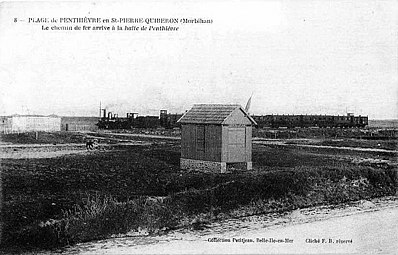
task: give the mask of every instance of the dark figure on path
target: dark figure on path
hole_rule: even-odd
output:
[[[88,150],[92,150],[94,147],[94,141],[93,140],[90,140],[86,141],[86,149]]]

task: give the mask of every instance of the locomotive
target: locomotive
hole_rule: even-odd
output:
[[[99,129],[121,129],[144,128],[157,128],[161,127],[169,129],[172,128],[179,127],[177,120],[182,117],[182,114],[170,114],[165,110],[160,110],[160,116],[138,116],[138,113],[127,113],[125,117],[119,117],[118,114],[114,114],[111,112],[106,113],[106,109],[102,109],[103,114],[99,120],[97,124]]]

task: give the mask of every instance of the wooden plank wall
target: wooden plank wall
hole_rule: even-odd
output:
[[[228,160],[228,145],[229,141],[228,132],[228,126],[222,126],[222,143],[221,160],[223,162],[227,162]]]
[[[221,162],[221,126],[217,125],[204,125],[205,129],[205,151],[198,151],[197,146],[197,125],[189,124],[182,125],[181,156],[182,158],[202,160],[210,161],[214,161]]]
[[[196,159],[192,157],[196,151],[196,137],[195,126],[190,124],[185,124],[187,125],[182,125],[181,136],[182,137],[181,144],[181,157],[183,158],[192,159]]]
[[[222,126],[222,145],[221,158],[222,162],[229,162],[228,155],[229,155],[228,151],[229,139],[228,134],[229,126]],[[246,162],[248,162],[252,161],[252,126],[246,126],[246,131],[245,129],[246,137]]]
[[[205,128],[205,151],[204,160],[220,162],[221,160],[221,126],[219,125],[206,125]]]
[[[251,162],[252,160],[252,126],[246,126],[246,162]]]

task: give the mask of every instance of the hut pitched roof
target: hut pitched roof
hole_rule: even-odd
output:
[[[190,124],[223,124],[226,119],[237,109],[241,110],[246,117],[255,125],[258,124],[254,120],[240,105],[234,104],[195,104],[192,108],[181,117],[177,122],[181,123]]]

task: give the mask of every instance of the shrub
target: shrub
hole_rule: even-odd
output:
[[[119,233],[123,234],[133,230],[143,229],[147,229],[149,233],[155,232],[162,228],[169,228],[175,226],[177,223],[171,209],[165,205],[154,201],[148,201],[144,198],[141,198],[124,202],[118,202],[113,198],[109,196],[89,195],[82,205],[77,205],[72,209],[64,211],[60,220],[49,220],[35,224],[15,234],[13,239],[8,239],[8,242],[15,242],[21,245],[46,248],[50,247],[54,247],[108,237],[113,234]]]
[[[264,203],[258,201],[271,201],[287,199],[293,208],[310,206],[319,204],[330,203],[334,204],[349,201],[387,195],[393,195],[396,193],[397,173],[393,170],[366,169],[356,168],[341,168],[327,167],[319,169],[315,168],[306,169],[301,166],[293,170],[289,171],[268,172],[257,174],[250,173],[237,176],[231,181],[220,183],[209,188],[201,189],[194,188],[181,192],[173,194],[171,199],[177,208],[189,214],[194,214],[208,212],[214,212],[214,208],[223,212],[256,203]],[[204,183],[211,183],[210,180],[203,180]]]

